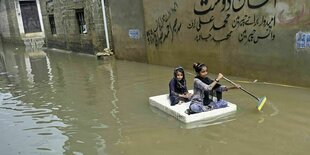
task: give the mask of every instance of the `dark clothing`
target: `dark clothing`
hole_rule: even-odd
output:
[[[178,96],[180,95],[178,94],[186,94],[188,91],[186,86],[186,82],[184,80],[178,81],[176,78],[172,78],[170,82],[169,83],[169,98],[171,102],[171,104],[172,106],[177,104],[180,100],[185,101],[187,100]]]
[[[221,90],[217,88],[221,87],[221,85],[217,83],[212,89],[211,91],[204,91],[204,96],[205,96],[203,100],[203,105],[208,105],[213,101],[212,98],[215,95],[216,96],[218,101],[222,99],[222,91],[218,91]],[[209,85],[213,82],[215,81],[209,78],[208,77],[204,78],[203,78],[199,76],[194,77],[197,78],[203,82],[204,83],[208,85]],[[210,97],[211,95],[211,99]]]
[[[177,104],[181,101],[186,102],[191,101],[189,99],[181,97],[174,95],[170,96],[169,95],[170,102],[172,107],[173,106]]]
[[[170,93],[169,91],[170,96],[173,95],[184,94],[188,92],[187,87],[185,82],[182,83],[182,81],[178,81],[177,79],[173,78],[169,83],[169,89]]]
[[[191,100],[190,107],[189,107],[192,112],[197,113],[206,111],[210,110],[208,109],[209,105],[211,107],[214,105],[216,105],[214,101],[209,96],[212,91],[214,91],[220,94],[224,91],[227,91],[227,88],[219,85],[218,84],[217,88],[211,87],[212,80],[205,78],[207,79],[199,80],[202,79],[197,77],[195,78],[194,79],[194,93]],[[210,84],[209,84],[204,83],[208,81],[205,80],[209,80]],[[219,100],[219,98],[222,96],[217,96]],[[221,100],[216,101],[220,103]]]

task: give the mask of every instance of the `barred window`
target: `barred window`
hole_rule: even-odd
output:
[[[54,16],[55,15],[49,15],[49,19],[51,31],[52,34],[57,34],[55,21]]]
[[[85,20],[84,15],[84,9],[76,9],[75,12],[76,12],[76,16],[79,28],[80,35],[81,34],[85,34],[87,33],[87,29]]]

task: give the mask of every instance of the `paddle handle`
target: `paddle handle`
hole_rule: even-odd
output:
[[[248,94],[254,98],[259,101],[259,98],[254,95],[243,88],[241,86],[240,89]],[[237,87],[238,87],[238,85],[232,81],[227,78],[223,76],[224,79]]]

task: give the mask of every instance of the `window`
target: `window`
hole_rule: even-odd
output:
[[[49,15],[49,19],[51,31],[52,34],[56,34],[57,33],[56,28],[55,22],[54,15]]]
[[[85,34],[87,33],[87,29],[84,16],[84,9],[76,9],[75,12],[76,12],[76,16],[79,28],[80,35],[81,34]]]

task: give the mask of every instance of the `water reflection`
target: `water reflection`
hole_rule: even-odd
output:
[[[12,132],[4,131],[11,136],[17,132],[17,138],[24,138],[18,134],[24,135],[32,138],[34,143],[26,144],[21,148],[19,143],[14,141],[8,142],[0,146],[11,145],[13,149],[15,147],[20,147],[14,153],[6,149],[1,149],[13,154],[23,153],[24,154],[42,154],[40,153],[65,154],[105,154],[105,141],[101,132],[108,127],[102,120],[99,111],[93,109],[98,102],[96,98],[97,94],[101,94],[101,90],[93,89],[96,84],[94,69],[82,70],[87,72],[80,74],[74,74],[80,70],[72,70],[71,66],[76,64],[64,63],[71,57],[55,54],[56,62],[52,64],[47,53],[43,51],[23,51],[22,47],[12,48],[8,47],[1,51],[1,67],[2,73],[0,87],[2,90],[1,97],[4,97],[6,102],[2,101],[0,107],[4,112],[0,114],[6,115],[7,111],[12,116],[5,119],[11,126],[15,126],[18,122],[24,128],[15,128]],[[117,98],[112,81],[111,88],[115,97],[112,102],[113,106],[112,110],[115,111]],[[86,110],[90,108],[95,112],[95,116],[90,114],[92,113]],[[77,65],[77,67],[87,67],[87,63],[83,65]],[[72,76],[79,75],[76,79],[72,80]],[[113,79],[113,72],[108,68],[111,75]],[[34,136],[30,133],[34,133],[40,137]],[[37,148],[30,148],[33,144]],[[12,94],[9,98],[6,94]],[[10,112],[11,109],[18,112]],[[6,139],[9,137],[4,137],[0,139]],[[119,117],[117,123],[120,123]],[[5,125],[3,122],[0,126]],[[57,61],[58,58],[62,61]],[[87,127],[85,129],[81,126]],[[114,116],[117,117],[115,112]]]
[[[11,93],[0,93],[0,123],[1,127],[0,130],[1,134],[0,149],[6,154],[32,154],[36,152],[35,154],[43,154],[47,153],[56,154],[61,154],[65,151],[62,147],[69,138],[63,134],[62,129],[68,126],[62,122],[62,119],[52,113],[52,110],[43,108],[37,108],[33,107],[31,103],[26,103],[18,99],[24,96],[18,96],[14,97]],[[10,150],[9,152],[4,150]]]
[[[218,154],[251,154],[255,155],[264,154],[306,154],[310,141],[310,124],[308,120],[310,104],[309,89],[305,89],[267,84],[261,81],[240,83],[244,81],[254,81],[235,77],[229,78],[242,84],[243,87],[259,96],[267,96],[267,101],[261,113],[257,112],[256,107],[257,101],[241,91],[230,91],[223,97],[229,101],[238,105],[237,112],[229,117],[205,123],[186,125],[160,111],[152,109],[148,102],[148,97],[168,92],[168,82],[171,78],[173,69],[168,67],[114,60],[96,61],[94,57],[50,51],[28,51],[20,47],[5,45],[0,50],[0,99],[0,148],[2,154],[118,154],[134,155],[141,154]],[[187,76],[188,86],[191,90],[194,76]],[[221,81],[225,86],[230,84]]]
[[[6,74],[7,73],[6,70],[6,65],[4,59],[5,61],[5,58],[2,47],[0,44],[0,75]]]
[[[112,93],[112,107],[113,107],[110,112],[113,117],[118,125],[119,125],[119,128],[117,129],[118,133],[118,138],[115,144],[119,144],[122,143],[122,124],[120,117],[118,115],[119,111],[119,107],[117,105],[118,100],[116,86],[115,88],[116,79],[116,75],[115,77],[114,72],[112,66],[113,61],[111,60],[107,62],[100,63],[104,68],[104,69],[108,71],[110,76],[110,80],[111,84],[110,85],[110,89]],[[101,68],[100,65],[99,67]]]
[[[46,54],[42,51],[33,51],[30,53],[24,52],[23,47],[9,48],[1,49],[1,73],[2,71],[0,85],[2,89],[0,95],[1,100],[0,109],[0,114],[2,119],[1,128],[2,130],[4,126],[10,126],[3,131],[1,146],[8,146],[10,147],[2,150],[12,150],[8,152],[3,152],[6,154],[39,154],[44,153],[61,154],[65,151],[63,146],[68,139],[68,137],[64,135],[62,129],[68,127],[53,111],[62,107],[46,101],[42,101],[44,98],[42,94],[39,90],[34,89],[36,82],[41,83],[45,81],[48,73],[46,70],[47,66],[46,59],[47,59]],[[49,109],[49,105],[53,105],[53,107]],[[11,137],[15,134],[14,138]],[[23,143],[16,142],[18,141]]]
[[[47,64],[48,57],[47,57],[45,52],[41,51],[36,51],[34,52],[29,52],[25,53],[25,66],[26,68],[28,81],[32,84],[33,84],[36,82],[40,83],[41,82],[48,81],[53,76],[51,75],[50,75],[48,70],[50,67],[48,63]]]

